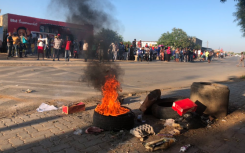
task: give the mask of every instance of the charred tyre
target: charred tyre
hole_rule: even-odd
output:
[[[183,99],[177,98],[164,98],[162,99],[158,99],[153,105],[151,109],[152,113],[156,118],[160,119],[164,119],[175,118],[179,117],[178,113],[172,109],[173,102],[178,101]]]

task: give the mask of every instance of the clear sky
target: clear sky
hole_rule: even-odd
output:
[[[197,37],[203,41],[203,47],[207,47],[207,40],[209,43],[208,47],[215,49],[223,48],[226,51],[232,51],[236,52],[245,51],[244,44],[245,39],[240,32],[240,28],[234,20],[236,18],[232,15],[236,9],[234,0],[229,0],[225,3],[221,3],[220,0],[111,0],[115,8],[114,17],[120,22],[121,28],[117,30],[124,38],[125,41],[132,41],[135,37],[138,41],[140,39],[144,41],[157,41],[162,33],[169,31],[174,27],[183,29],[188,35]],[[9,13],[53,20],[65,21],[65,16],[59,16],[52,14],[47,10],[50,0],[44,0],[40,1],[32,0],[0,0],[0,9],[2,9],[2,14]],[[53,6],[54,10],[55,6]]]

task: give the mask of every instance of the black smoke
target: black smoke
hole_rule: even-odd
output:
[[[101,63],[97,61],[90,62],[92,63],[87,64],[87,66],[84,70],[84,75],[81,77],[85,80],[96,89],[100,91],[101,91],[103,85],[105,84],[107,76],[108,77],[113,77],[120,82],[122,82],[122,76],[124,75],[124,71],[121,68],[118,63],[110,62],[105,63]]]
[[[114,14],[114,9],[115,7],[107,0],[51,0],[49,7],[51,10],[66,16],[66,21],[70,23],[81,24],[90,24],[94,26],[95,31],[100,29],[103,28],[113,28],[113,29],[117,28],[117,25],[118,21],[111,15]]]
[[[65,15],[66,19],[66,22],[77,24],[89,24],[94,26],[94,30],[98,34],[86,38],[89,46],[89,57],[92,59],[99,56],[104,59],[100,62],[95,59],[93,62],[89,62],[84,70],[84,74],[81,77],[83,81],[87,81],[89,85],[91,85],[97,90],[101,91],[102,87],[106,81],[106,77],[114,77],[120,82],[122,82],[122,77],[124,72],[118,64],[114,62],[110,62],[112,57],[111,52],[108,56],[108,50],[109,46],[113,41],[119,43],[120,38],[118,37],[119,35],[111,30],[109,29],[115,29],[119,30],[119,25],[117,20],[113,16],[115,13],[114,7],[115,8],[109,0],[51,0],[49,7],[54,13],[59,14]],[[93,44],[96,46],[96,50],[103,50],[102,55],[96,55],[92,49]]]

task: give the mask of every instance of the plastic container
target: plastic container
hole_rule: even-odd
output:
[[[197,105],[189,99],[188,98],[186,99],[174,102],[172,106],[173,110],[177,111],[177,113],[181,116],[186,113],[189,112],[195,112],[197,108]]]

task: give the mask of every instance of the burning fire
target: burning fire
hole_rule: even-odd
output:
[[[108,77],[108,75],[105,83],[102,89],[103,94],[102,103],[97,105],[97,106],[95,109],[95,111],[102,115],[107,116],[117,116],[128,113],[129,111],[129,109],[122,107],[121,107],[120,103],[117,98],[118,98],[118,92],[117,92],[120,86],[120,83],[114,78],[116,77]]]

